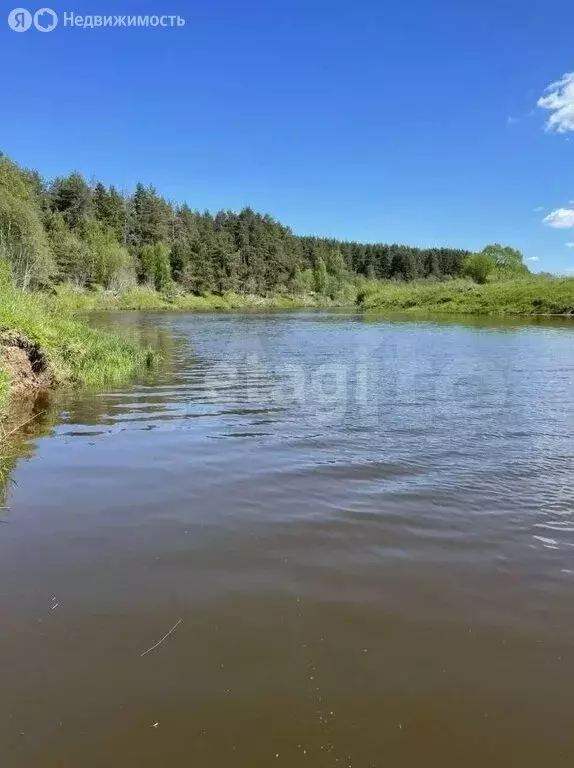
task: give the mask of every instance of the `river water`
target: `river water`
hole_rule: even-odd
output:
[[[103,316],[98,322],[152,342],[166,357],[159,370],[125,387],[62,395],[37,434],[30,434],[8,484],[0,526],[0,765],[4,768],[151,768],[186,765],[202,768],[429,766],[572,766],[574,762],[574,324],[570,323],[443,321],[372,319],[345,313],[297,312],[217,315],[123,314]]]

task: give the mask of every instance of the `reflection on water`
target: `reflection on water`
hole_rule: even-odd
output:
[[[0,705],[0,753],[4,766],[159,766],[189,762],[199,766],[396,766],[573,765],[574,737],[571,727],[574,620],[573,424],[574,327],[571,322],[388,320],[345,313],[296,312],[234,315],[116,314],[95,319],[163,349],[165,364],[139,381],[111,391],[63,394],[25,442],[26,458],[12,473],[5,525],[0,526],[0,655],[3,665]]]

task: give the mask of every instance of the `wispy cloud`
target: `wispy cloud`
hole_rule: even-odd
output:
[[[537,106],[550,111],[550,115],[546,123],[546,129],[550,131],[555,131],[559,133],[565,133],[570,131],[574,131],[574,71],[563,75],[561,79],[552,83],[546,88],[545,93],[537,102]]]
[[[570,248],[574,248],[574,242],[566,242],[565,245],[566,247]]]
[[[537,213],[541,212],[545,209],[544,208],[543,206],[538,206],[534,208],[534,212]]]
[[[520,123],[524,120],[531,117],[537,113],[534,109],[529,112],[521,115],[515,116],[507,116],[506,121],[508,125],[514,125]]]
[[[559,208],[548,215],[543,219],[543,223],[547,226],[554,228],[561,229],[574,228],[574,209]]]
[[[531,257],[529,257],[528,256],[527,261],[533,262],[537,262],[539,261],[539,257],[535,256]]]

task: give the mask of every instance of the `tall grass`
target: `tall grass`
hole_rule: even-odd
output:
[[[178,292],[171,294],[161,294],[152,289],[140,286],[118,295],[102,291],[79,291],[67,286],[60,286],[56,294],[50,301],[53,307],[67,312],[97,310],[124,310],[217,311],[347,306],[357,306],[368,311],[412,311],[491,315],[504,314],[574,314],[574,279],[531,275],[512,280],[495,281],[480,285],[469,279],[459,279],[443,282],[420,281],[410,282],[363,280],[346,283],[334,299],[316,294],[297,295],[279,294],[264,297],[230,292],[220,295],[211,294],[200,296]]]
[[[529,276],[529,277],[480,285],[468,280],[457,280],[435,283],[400,283],[391,281],[381,284],[378,289],[361,297],[361,306],[368,311],[417,311],[487,315],[506,314],[574,314],[574,278],[557,278],[545,276]]]
[[[151,352],[121,336],[93,329],[73,316],[65,306],[45,296],[18,291],[4,286],[0,291],[0,330],[15,331],[38,345],[46,357],[55,383],[70,383],[94,386],[121,381],[140,367],[151,363],[153,356]],[[0,395],[5,401],[8,388],[8,378],[5,370],[0,375]]]
[[[278,294],[267,296],[261,296],[228,292],[222,295],[208,294],[200,296],[178,292],[163,294],[144,286],[139,286],[118,294],[101,291],[86,291],[76,290],[70,286],[62,285],[51,300],[53,306],[71,311],[114,310],[139,310],[143,311],[158,310],[185,311],[226,311],[248,309],[270,309],[336,306],[339,302],[318,294],[306,294],[294,296],[287,294]],[[344,303],[351,306],[354,302],[356,291]]]

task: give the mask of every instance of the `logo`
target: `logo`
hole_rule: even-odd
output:
[[[42,8],[33,15],[25,8],[12,9],[8,16],[8,24],[13,31],[20,32],[24,32],[29,30],[33,23],[36,29],[41,32],[51,32],[58,24],[58,17],[56,12],[49,8]]]
[[[27,9],[21,8],[11,10],[8,16],[8,24],[13,31],[20,32],[25,32],[32,26],[32,15]]]
[[[42,8],[35,13],[34,18],[34,25],[38,31],[45,32],[50,32],[58,25],[58,17],[55,11],[49,8]]]

